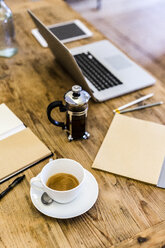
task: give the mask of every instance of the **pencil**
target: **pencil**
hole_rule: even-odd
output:
[[[150,104],[139,106],[135,108],[125,110],[121,111],[116,112],[122,114],[125,113],[130,112],[143,109],[150,107],[157,106],[163,104],[163,102],[161,101],[159,102],[158,102]]]
[[[131,103],[124,104],[126,105],[121,106],[118,108],[112,111],[115,113],[117,112],[118,114],[119,111],[124,109],[128,107],[138,103],[147,99],[153,96],[155,94],[151,93],[145,96],[141,97],[140,98],[130,102]]]

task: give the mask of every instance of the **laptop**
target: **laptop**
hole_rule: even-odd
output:
[[[50,49],[54,55],[56,59],[65,69],[72,77],[76,84],[81,85],[83,89],[87,90],[93,99],[98,102],[102,102],[143,88],[153,85],[157,80],[141,67],[139,66],[116,47],[112,43],[107,40],[103,40],[78,47],[69,50],[29,9],[28,12],[39,31],[44,38],[47,42]]]

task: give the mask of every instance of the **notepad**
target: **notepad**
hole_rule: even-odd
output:
[[[1,104],[0,107],[0,183],[23,171],[28,168],[34,165],[38,162],[48,157],[53,153],[49,150],[46,146],[29,128],[26,128],[22,121],[4,104]]]
[[[94,168],[100,169],[108,172],[127,177],[138,180],[165,188],[165,164],[164,160],[165,156],[165,126],[151,122],[133,118],[118,114],[115,114],[114,118],[107,133],[103,142],[100,148],[92,166]]]

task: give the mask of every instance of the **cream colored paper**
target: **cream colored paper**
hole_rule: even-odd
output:
[[[0,141],[0,180],[1,180],[13,174],[26,168],[36,162],[42,159],[51,154],[51,152],[38,138],[29,128],[27,128],[5,139]]]
[[[4,104],[0,104],[0,134],[2,134],[21,125],[22,124],[23,124],[15,114],[3,103]]]
[[[158,124],[133,118],[129,117],[119,114],[115,114],[114,118],[92,166],[92,167],[116,174],[135,179],[149,183],[153,184],[157,184],[163,162],[165,155],[165,126]]]

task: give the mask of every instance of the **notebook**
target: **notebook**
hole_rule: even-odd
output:
[[[26,128],[22,121],[4,104],[0,104],[0,183],[1,183],[15,175],[34,165],[38,162],[48,157],[52,154],[50,150],[46,147],[44,143],[40,141],[38,137],[28,128]]]
[[[38,29],[41,34],[47,42],[50,49],[54,55],[56,59],[66,70],[72,77],[74,81],[79,83],[83,88],[89,92],[95,101],[101,102],[136,90],[153,85],[157,80],[127,56],[120,50],[107,40],[103,40],[71,49],[72,50],[68,50],[67,47],[45,26],[29,9],[28,12]]]
[[[114,118],[107,133],[103,142],[97,154],[92,167],[94,168],[103,170],[112,173],[141,181],[159,186],[160,187],[165,188],[165,164],[164,160],[165,156],[165,126],[151,122],[129,117],[119,114],[115,114]]]
[[[25,127],[23,123],[4,103],[2,104],[0,104],[0,140],[1,140],[15,133],[24,129]]]

